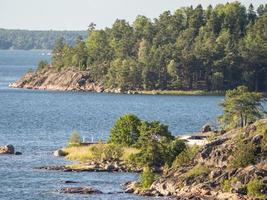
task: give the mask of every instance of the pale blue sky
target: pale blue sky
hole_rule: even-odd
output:
[[[144,15],[154,19],[156,17],[165,10],[169,10],[173,11],[180,7],[190,6],[191,5],[195,6],[201,3],[205,7],[210,4],[215,5],[219,3],[233,2],[230,0],[201,0],[203,1],[195,0],[0,0],[0,28],[12,28],[42,30],[52,29],[55,30],[85,30],[91,21],[92,22],[96,23],[98,28],[110,27],[116,18],[125,19],[132,22],[137,15]],[[256,8],[259,4],[267,3],[266,0],[241,0],[240,2],[247,6],[252,2]]]

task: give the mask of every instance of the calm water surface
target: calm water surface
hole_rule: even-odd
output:
[[[88,185],[99,189],[104,192],[117,192],[121,191],[120,185],[129,180],[136,180],[139,175],[131,173],[76,173],[46,172],[33,169],[40,166],[67,163],[63,159],[53,157],[52,152],[65,145],[72,130],[76,129],[85,137],[89,139],[107,139],[109,131],[116,118],[126,113],[133,113],[146,120],[159,120],[169,125],[170,130],[176,135],[198,131],[204,123],[209,122],[213,123],[221,112],[217,104],[222,101],[222,97],[162,96],[131,95],[113,94],[102,94],[78,92],[56,92],[16,89],[8,88],[8,84],[16,80],[30,68],[34,69],[39,59],[51,59],[47,51],[0,51],[0,145],[13,144],[17,150],[23,152],[23,156],[0,156],[0,200],[27,199],[45,199],[49,200],[66,199],[145,199],[134,195],[122,194],[110,195],[106,194],[94,196],[72,195],[58,194],[56,190],[65,186],[62,181],[69,180],[80,181],[82,185]]]

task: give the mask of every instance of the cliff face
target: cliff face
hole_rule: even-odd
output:
[[[89,73],[87,72],[76,71],[70,70],[61,71],[59,72],[51,70],[42,70],[44,71],[33,72],[29,72],[25,74],[22,78],[15,82],[10,84],[9,86],[15,88],[36,89],[47,90],[70,91],[86,91],[103,92],[104,88],[101,83],[96,83],[90,80]]]

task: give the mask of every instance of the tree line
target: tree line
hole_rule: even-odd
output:
[[[124,90],[193,90],[197,89],[213,91],[231,89],[241,85],[247,86],[250,90],[259,91],[267,91],[267,4],[261,5],[256,9],[251,5],[247,8],[239,2],[220,4],[214,7],[210,6],[205,9],[200,5],[177,9],[175,12],[166,11],[153,20],[143,16],[138,16],[131,24],[124,20],[117,19],[111,27],[101,30],[97,30],[94,24],[90,24],[86,40],[77,37],[75,46],[68,45],[62,37],[56,42],[53,52],[52,66],[58,70],[72,67],[79,70],[86,70],[90,72],[90,78],[96,82],[104,82],[106,88],[120,88]]]
[[[17,30],[1,29],[0,27],[0,49],[21,49],[25,50],[34,49],[53,49],[55,43],[58,38],[63,37],[65,38],[66,42],[70,45],[74,45],[76,37],[80,34],[84,39],[88,33],[85,31],[39,31],[21,30]]]

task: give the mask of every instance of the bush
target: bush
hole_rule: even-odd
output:
[[[173,141],[167,146],[166,157],[165,155],[165,160],[168,166],[171,166],[176,157],[186,149],[186,145],[184,141],[177,139]]]
[[[262,181],[258,179],[254,179],[250,181],[247,185],[247,187],[248,195],[252,197],[263,198],[265,197],[263,196],[267,197],[263,194],[262,194],[261,190],[264,186]]]
[[[183,165],[185,165],[191,161],[198,151],[199,149],[200,148],[196,145],[192,146],[188,146],[177,156],[172,164],[173,169],[174,168],[177,168]]]
[[[106,145],[103,151],[103,158],[106,160],[118,160],[122,157],[123,153],[123,149],[119,146],[113,144],[109,144],[107,145]]]
[[[48,66],[48,62],[45,60],[41,60],[38,64],[38,66],[37,71],[41,70],[47,67]]]
[[[134,145],[137,141],[139,137],[139,132],[138,127],[139,127],[141,123],[140,119],[136,116],[132,114],[126,114],[118,119],[113,126],[110,132],[110,137],[109,142],[115,144],[117,144],[125,146],[129,146]]]
[[[140,152],[136,154],[131,155],[130,157],[130,161],[134,164],[141,167],[147,166],[152,167],[158,166],[159,167],[163,165],[164,165],[165,161],[163,150],[158,142],[154,140],[152,140],[148,142],[146,148],[141,148]]]
[[[230,178],[232,179],[226,179],[221,182],[221,185],[224,191],[226,192],[230,192],[231,190],[231,185],[239,180],[235,177]]]
[[[254,151],[255,153],[255,145],[254,145],[250,142],[246,142],[244,141],[240,138],[238,142],[237,143],[236,148],[233,153],[233,160],[231,160],[230,165],[233,168],[245,167],[249,165],[250,164],[254,164],[256,157]]]
[[[68,146],[78,146],[80,145],[82,141],[80,136],[78,132],[75,130],[73,130],[70,137],[68,144]]]
[[[206,174],[207,176],[210,172],[210,170],[206,167],[202,165],[199,164],[199,165],[194,166],[193,168],[189,170],[186,174],[188,177],[195,177],[199,176],[204,175]]]
[[[99,143],[99,144],[91,146],[89,150],[91,152],[92,156],[93,159],[98,160],[102,160],[103,158],[103,154],[105,147],[105,145],[101,143]]]
[[[151,169],[149,167],[145,167],[141,175],[140,176],[140,183],[142,188],[145,189],[149,188],[155,180],[155,176]]]

